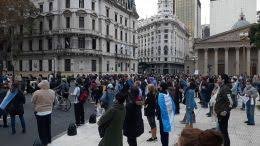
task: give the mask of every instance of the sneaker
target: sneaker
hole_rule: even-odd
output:
[[[247,123],[247,125],[254,126],[256,124]]]
[[[150,138],[146,141],[148,142],[157,141],[157,137],[153,138]]]
[[[246,123],[250,123],[247,121],[243,122]]]

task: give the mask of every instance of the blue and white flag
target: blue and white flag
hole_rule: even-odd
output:
[[[18,93],[17,90],[14,92],[10,92],[10,90],[9,90],[6,95],[1,104],[0,105],[0,109],[4,110],[6,107],[12,100],[17,94]]]
[[[175,105],[173,99],[169,94],[170,93],[165,94],[161,93],[159,93],[158,100],[158,102],[160,110],[161,116],[163,127],[164,132],[169,132],[173,131],[174,127],[174,119],[175,109]]]

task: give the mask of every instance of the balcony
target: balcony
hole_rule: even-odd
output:
[[[119,54],[115,53],[115,57],[117,58],[126,59],[132,59],[131,55],[123,54]]]

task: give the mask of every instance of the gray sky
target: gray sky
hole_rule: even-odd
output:
[[[140,16],[140,18],[144,18],[149,17],[155,14],[156,14],[157,10],[157,4],[158,0],[136,0],[137,10]],[[200,0],[202,4],[202,17],[201,15],[202,24],[208,24],[209,22],[209,14],[210,0]],[[260,0],[257,0],[257,10],[260,10]]]

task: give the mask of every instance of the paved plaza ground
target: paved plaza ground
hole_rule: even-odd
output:
[[[256,125],[254,126],[249,126],[244,123],[246,116],[245,111],[242,111],[238,108],[231,111],[231,114],[229,122],[229,133],[231,141],[231,146],[260,146],[260,112],[257,108],[255,113]],[[55,138],[55,139],[50,146],[97,146],[100,140],[98,132],[97,124],[86,124],[78,128],[78,134],[75,136],[67,136],[66,133]],[[212,119],[205,116],[208,111],[208,109],[199,108],[195,111],[197,123],[193,126],[204,130],[208,129],[213,128],[215,124]],[[185,125],[181,124],[180,123],[185,113],[185,109],[184,105],[181,105],[181,114],[176,116],[174,121],[175,123],[175,130],[170,135],[170,146],[173,146],[180,134]],[[145,142],[150,137],[149,130],[149,126],[146,117],[144,117],[145,133],[138,138],[138,146],[161,146],[159,131],[157,132],[158,142]],[[124,146],[127,146],[126,137],[124,137]]]

